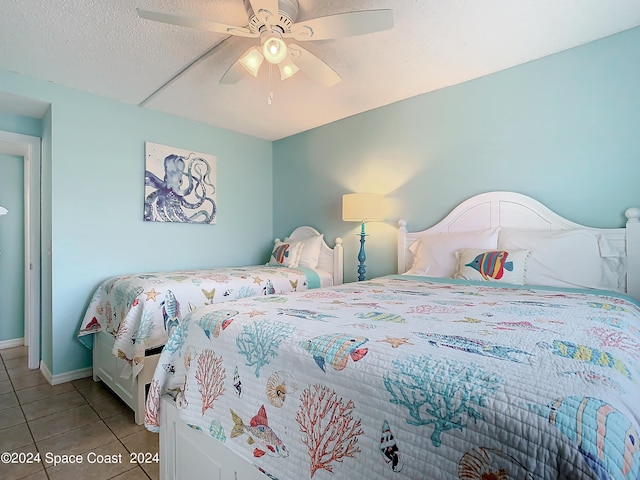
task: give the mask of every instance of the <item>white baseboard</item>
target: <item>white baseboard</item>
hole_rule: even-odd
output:
[[[23,346],[25,345],[24,340],[24,338],[18,338],[9,340],[1,341],[0,342],[0,349],[5,349],[14,347],[19,346]]]
[[[43,375],[47,381],[51,384],[52,384],[52,375],[51,373],[46,366],[43,361],[40,361],[40,370]]]
[[[55,385],[83,378],[92,376],[93,372],[91,367],[72,371],[63,373],[64,374],[52,375],[51,373],[44,363],[45,362],[40,362],[40,370],[44,377],[51,385]]]

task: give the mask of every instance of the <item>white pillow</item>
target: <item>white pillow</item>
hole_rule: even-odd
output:
[[[268,265],[275,266],[284,266],[294,268],[298,265],[303,246],[303,242],[285,242],[275,241],[270,260],[269,260]]]
[[[470,280],[475,280],[516,284],[524,284],[527,261],[530,252],[527,250],[499,250],[463,249],[456,252],[457,260],[457,266],[455,278]]]
[[[529,249],[531,253],[527,263],[526,284],[576,288],[591,288],[609,290],[620,290],[624,277],[623,259],[618,256],[611,256],[613,251],[606,239],[600,234],[586,229],[564,230],[537,230],[503,229],[499,234],[498,249]]]
[[[445,233],[422,236],[408,248],[414,255],[413,265],[407,273],[414,275],[422,275],[451,278],[456,272],[456,251],[464,248],[497,249],[499,228],[470,232]]]
[[[300,241],[303,245],[301,255],[299,259],[298,266],[313,269],[317,267],[323,241],[323,234],[313,236]],[[291,238],[285,238],[284,242],[291,242]]]

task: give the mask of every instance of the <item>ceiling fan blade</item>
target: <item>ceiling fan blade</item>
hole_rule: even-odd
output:
[[[260,18],[268,25],[272,25],[271,17],[278,18],[279,11],[278,0],[248,0],[254,13]]]
[[[246,71],[239,61],[235,61],[231,66],[220,79],[219,83],[228,85],[237,83],[246,73]]]
[[[306,21],[296,23],[293,25],[291,33],[284,34],[283,37],[288,38],[293,38],[299,41],[320,40],[332,39],[366,34],[386,30],[393,27],[393,17],[392,10],[388,9],[381,9],[379,10],[372,10],[358,11],[320,17]]]
[[[224,24],[212,21],[191,17],[187,17],[161,13],[137,9],[138,17],[145,19],[185,27],[225,34],[254,38],[260,36],[246,28],[237,26]]]
[[[308,76],[325,86],[329,87],[334,85],[341,81],[341,77],[328,65],[317,57],[305,49],[295,44],[289,44],[290,55],[295,64]]]

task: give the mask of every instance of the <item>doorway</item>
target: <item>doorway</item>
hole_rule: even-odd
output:
[[[24,247],[25,293],[24,343],[28,348],[28,365],[30,369],[37,369],[40,365],[40,338],[41,326],[40,322],[41,310],[40,300],[41,296],[41,214],[40,209],[41,173],[41,138],[9,132],[0,131],[0,153],[22,157],[24,161],[24,229],[25,243]]]

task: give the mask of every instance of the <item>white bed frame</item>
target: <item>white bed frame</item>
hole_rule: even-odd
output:
[[[226,447],[223,443],[193,429],[180,419],[178,411],[172,398],[164,395],[161,399],[159,422],[161,426],[159,443],[160,473],[160,480],[268,480],[268,477],[261,473],[251,464]]]
[[[93,381],[101,381],[119,396],[121,400],[134,411],[136,424],[142,424],[144,419],[144,406],[148,387],[151,382],[160,354],[145,356],[144,367],[135,378],[122,378],[121,374],[127,365],[127,362],[113,355],[112,351],[115,339],[111,334],[104,332],[97,332],[94,337],[93,356]],[[333,285],[339,285],[343,283],[343,247],[341,238],[336,238],[334,248],[329,247],[327,243],[323,240],[317,269],[328,272],[333,276]],[[292,240],[299,241],[321,234],[314,228],[309,226],[302,226],[295,229],[288,238]]]
[[[221,443],[188,427],[180,418],[174,403],[170,397],[166,396],[161,399],[160,416],[160,480],[184,479],[197,480],[201,479],[222,480],[265,480],[265,475],[261,473],[249,462],[228,449]],[[409,233],[404,220],[399,221],[398,242],[398,273],[405,273],[410,267],[414,258],[408,248],[420,235],[450,232],[479,230],[501,226],[515,228],[548,229],[565,229],[588,228],[561,217],[537,201],[521,194],[509,192],[491,192],[472,197],[459,205],[440,222],[427,230]],[[613,245],[626,252],[628,263],[627,285],[628,294],[640,299],[640,208],[630,208],[625,213],[627,220],[626,228],[612,229],[593,229],[604,234]]]

